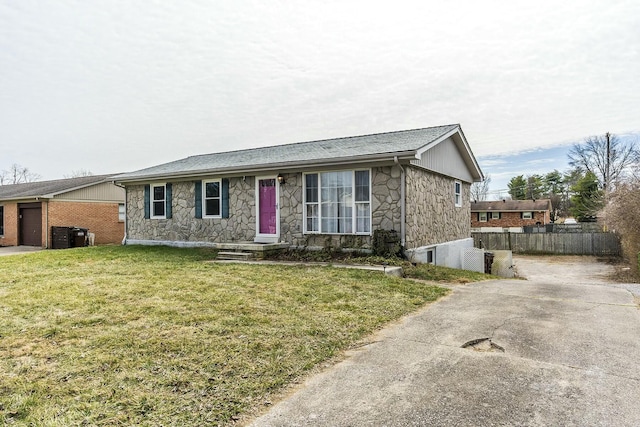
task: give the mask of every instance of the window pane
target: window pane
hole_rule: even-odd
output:
[[[363,201],[369,201],[369,171],[355,171],[356,196],[356,202]]]
[[[321,232],[332,233],[351,233],[353,228],[353,172],[349,171],[344,171],[340,172],[328,172],[320,174],[321,198]]]
[[[163,186],[154,186],[153,189],[153,200],[164,200],[165,196],[165,187]]]
[[[305,176],[306,192],[306,199],[305,201],[309,203],[313,203],[318,201],[318,174],[310,174]]]
[[[161,201],[157,202],[157,201],[153,203],[153,216],[164,216],[165,214],[165,206],[164,201]]]
[[[207,182],[206,185],[205,197],[208,198],[215,198],[220,197],[220,195],[219,182]]]
[[[307,218],[316,217],[318,216],[318,205],[316,204],[307,204],[306,208],[306,212]]]
[[[318,218],[307,218],[307,231],[311,232],[315,232],[319,231],[318,228]]]
[[[356,232],[361,233],[370,232],[370,203],[357,203],[356,206]]]
[[[205,202],[205,215],[208,216],[216,216],[220,215],[220,200],[218,199],[207,199]]]

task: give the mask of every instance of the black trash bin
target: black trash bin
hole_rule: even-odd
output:
[[[88,229],[76,227],[74,227],[72,231],[73,235],[73,243],[72,247],[83,247],[88,245]]]
[[[52,226],[52,249],[66,249],[74,246],[74,240],[73,227]]]
[[[484,272],[487,274],[491,274],[492,266],[494,258],[494,254],[491,252],[485,252],[484,257]]]

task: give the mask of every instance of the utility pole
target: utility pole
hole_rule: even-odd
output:
[[[610,134],[608,131],[606,134],[607,147],[606,145],[606,153],[607,159],[606,157],[605,176],[605,181],[604,185],[605,193],[605,199],[609,192],[610,188],[610,165],[611,161],[610,138]]]
[[[610,138],[610,134],[608,131],[606,134],[607,147],[606,148],[606,153],[607,159],[606,157],[605,174],[605,186],[604,190],[605,192],[604,196],[605,200],[605,212],[608,205],[610,188],[610,167],[611,159]],[[603,231],[608,232],[607,220],[605,215],[604,222]]]

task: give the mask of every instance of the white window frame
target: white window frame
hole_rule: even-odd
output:
[[[118,206],[118,221],[120,222],[124,222],[126,218],[126,207],[125,203],[119,203]]]
[[[462,182],[457,180],[455,181],[454,182],[454,202],[456,207],[462,207]]]
[[[166,219],[166,200],[167,194],[166,183],[156,183],[154,184],[150,184],[150,197],[149,195],[150,203],[150,219]],[[154,189],[158,187],[162,187],[163,189],[164,196],[162,200],[158,199],[157,201],[154,197],[155,193]],[[155,203],[161,201],[163,204],[163,215],[155,215]]]
[[[481,222],[487,222],[488,220],[488,213],[486,212],[479,212],[478,217],[478,221]]]
[[[222,218],[222,179],[212,179],[208,180],[202,180],[202,196],[201,198],[202,202],[202,218]],[[207,183],[218,183],[219,192],[219,196],[217,198],[211,197],[213,198],[206,198],[206,187]],[[208,200],[218,200],[219,204],[219,215],[207,215],[206,202]]]
[[[372,223],[372,171],[368,168],[360,168],[356,169],[319,171],[303,173],[303,195],[304,199],[303,218],[303,234],[309,234],[346,235],[372,235],[373,224]],[[333,172],[350,172],[352,175],[352,197],[351,208],[352,232],[348,233],[339,233],[327,232],[322,230],[322,174]],[[356,203],[356,184],[355,173],[358,171],[367,171],[369,177],[368,188],[369,186],[368,202],[360,201]],[[369,231],[357,231],[357,205],[369,204]],[[317,175],[318,179],[318,189],[317,202],[307,202],[306,175]],[[317,205],[317,210],[318,214],[317,219],[318,230],[307,230],[307,205]]]
[[[523,211],[522,214],[522,219],[533,219],[533,212],[531,211]]]
[[[491,219],[494,220],[499,220],[500,218],[500,212],[491,212]]]

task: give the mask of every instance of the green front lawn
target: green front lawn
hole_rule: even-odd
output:
[[[224,424],[266,403],[273,394],[322,361],[331,358],[381,326],[447,293],[446,289],[366,271],[333,268],[205,263],[214,253],[204,250],[133,246],[84,248],[41,252],[0,258],[0,425],[68,426],[73,425],[158,425],[199,426]]]

